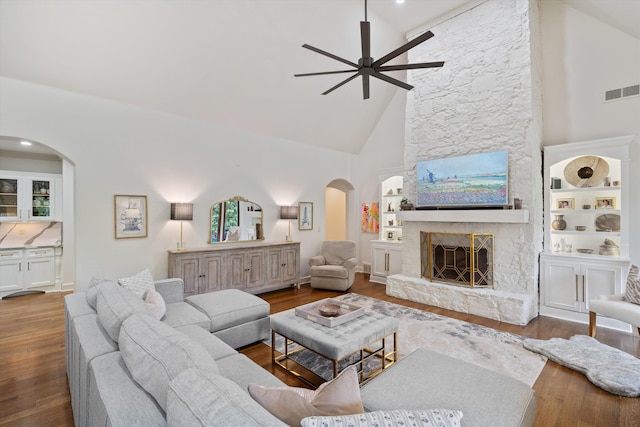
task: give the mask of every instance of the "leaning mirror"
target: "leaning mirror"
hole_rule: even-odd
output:
[[[210,243],[229,242],[252,240],[263,240],[264,238],[262,225],[263,221],[262,209],[260,205],[239,196],[230,199],[214,203],[211,207],[210,212]]]

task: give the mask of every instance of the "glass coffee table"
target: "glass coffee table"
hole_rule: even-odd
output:
[[[345,367],[351,365],[357,365],[360,383],[366,382],[397,361],[397,332],[399,323],[397,319],[371,311],[366,311],[356,318],[332,327],[324,325],[309,319],[296,315],[294,308],[277,314],[271,315],[270,319],[272,334],[272,362],[292,374],[308,383],[312,383],[285,363],[293,355],[305,349],[310,350],[331,362],[333,379],[339,372],[339,362],[352,356],[355,360],[349,362]],[[370,372],[365,372],[365,362],[375,359],[380,361],[380,367]],[[276,339],[278,334],[284,338],[284,352],[276,350]],[[369,348],[375,344],[375,348]],[[304,367],[312,372],[310,368]]]

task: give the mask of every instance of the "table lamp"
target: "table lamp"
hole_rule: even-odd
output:
[[[191,221],[193,218],[193,203],[171,203],[171,210],[170,219],[180,221],[180,240],[177,245],[177,251],[184,251],[185,247],[183,241],[183,221]]]
[[[280,206],[280,219],[288,220],[288,234],[285,239],[287,242],[291,241],[291,233],[290,226],[291,220],[297,220],[298,216],[298,206]]]

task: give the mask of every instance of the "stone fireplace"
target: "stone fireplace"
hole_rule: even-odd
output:
[[[407,93],[404,160],[404,194],[413,202],[416,194],[416,163],[421,160],[508,149],[508,197],[523,199],[523,210],[503,209],[411,211],[399,212],[397,216],[403,222],[402,273],[387,278],[387,294],[423,303],[521,325],[526,324],[538,314],[538,257],[542,247],[542,133],[538,2],[534,0],[487,0],[464,12],[441,22],[431,23],[422,30],[431,29],[435,35],[430,41],[409,51],[409,62],[445,61],[444,68],[408,71],[408,81],[416,87]],[[492,286],[454,286],[437,277],[423,277],[420,243],[422,233],[488,233],[494,236]]]

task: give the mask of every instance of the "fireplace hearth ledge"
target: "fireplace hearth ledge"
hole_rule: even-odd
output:
[[[416,302],[505,322],[517,325],[525,325],[538,315],[538,303],[536,297],[525,294],[512,293],[490,289],[473,288],[437,283],[421,278],[412,277],[400,274],[387,277],[386,293],[387,295]]]

